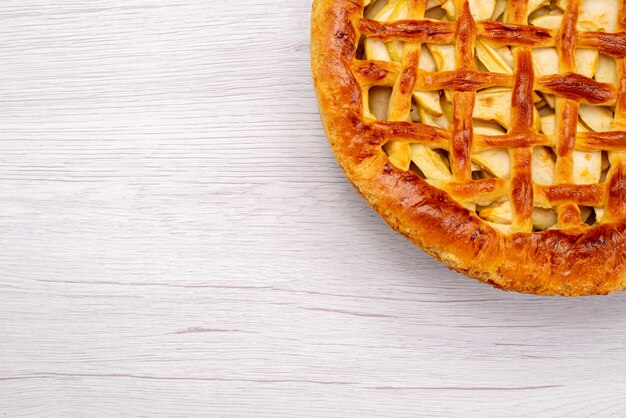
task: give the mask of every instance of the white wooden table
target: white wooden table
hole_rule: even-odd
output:
[[[320,124],[311,84],[308,56],[309,0],[2,0],[0,14],[0,417],[185,416],[240,417],[357,416],[626,416],[626,294],[574,300],[506,294],[448,271],[388,228],[351,188],[334,161]]]

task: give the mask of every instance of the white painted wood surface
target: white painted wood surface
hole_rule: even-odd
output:
[[[335,163],[320,125],[311,84],[308,56],[309,0],[98,0],[2,0],[0,10],[0,417],[43,416],[260,416],[283,417],[314,416],[626,416],[626,294],[574,300],[540,298],[503,293],[452,273],[391,231],[353,191]]]

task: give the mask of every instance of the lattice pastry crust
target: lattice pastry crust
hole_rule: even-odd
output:
[[[313,7],[311,55],[314,79],[324,124],[335,155],[354,186],[392,227],[400,232],[424,250],[456,270],[500,288],[528,293],[573,295],[606,294],[626,287],[626,0],[386,0],[315,0]]]

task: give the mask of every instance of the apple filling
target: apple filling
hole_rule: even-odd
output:
[[[410,115],[392,115],[390,103],[393,99],[393,88],[376,86],[368,89],[364,111],[365,118],[372,120],[390,120],[425,124],[447,130],[453,127],[453,115],[452,90],[412,91]],[[385,144],[384,149],[391,163],[399,169],[414,172],[430,183],[437,186],[453,180],[449,150],[415,143],[391,141]],[[511,127],[512,101],[513,88],[509,87],[490,87],[476,92],[472,116],[474,135],[497,137],[506,135]],[[619,0],[581,0],[576,29],[580,31],[616,32]],[[575,52],[576,73],[601,83],[617,85],[617,63],[615,59],[594,49],[577,48]],[[471,154],[471,175],[474,180],[492,178],[511,180],[511,151],[506,148],[492,148]],[[596,184],[605,182],[610,168],[610,154],[604,151],[585,152],[574,150],[573,155],[573,184]],[[479,38],[475,41],[475,71],[512,75],[515,71],[513,47],[493,45]],[[534,109],[533,130],[557,141],[557,113],[561,97],[536,90],[533,95]],[[419,46],[419,73],[424,74],[457,70],[456,46],[424,43]],[[559,31],[568,4],[567,0],[529,0],[527,25]],[[508,233],[514,218],[511,202],[505,197],[494,201],[462,204],[498,230]],[[577,132],[607,132],[614,129],[615,107],[580,104],[578,116]],[[408,46],[402,41],[385,41],[364,37],[358,52],[361,60],[402,63],[404,49]],[[533,184],[554,185],[558,152],[551,146],[536,146],[532,149],[531,170]],[[409,0],[366,0],[365,18],[382,22],[391,22],[409,19]],[[475,21],[489,20],[508,23],[507,0],[469,0],[470,10]],[[559,51],[554,47],[532,48],[532,59],[535,78],[561,74]],[[423,19],[453,23],[458,18],[454,0],[428,0]],[[535,206],[532,215],[533,230],[539,231],[555,228],[558,221],[556,208]],[[591,225],[602,221],[603,207],[579,206],[581,220]]]

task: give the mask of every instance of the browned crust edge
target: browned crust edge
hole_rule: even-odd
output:
[[[363,123],[360,117],[361,94],[347,58],[352,56],[356,30],[350,22],[361,6],[359,0],[314,0],[312,15],[311,42],[311,61],[314,81],[323,123],[330,143],[338,162],[355,188],[392,228],[401,233],[427,253],[459,272],[502,289],[533,294],[575,296],[605,294],[626,289],[626,237],[626,223],[607,224],[575,232],[547,231],[540,233],[505,235],[495,230],[471,212],[461,207],[444,192],[429,185],[415,174],[399,171],[389,163],[380,147],[373,147],[376,138],[370,127]]]

